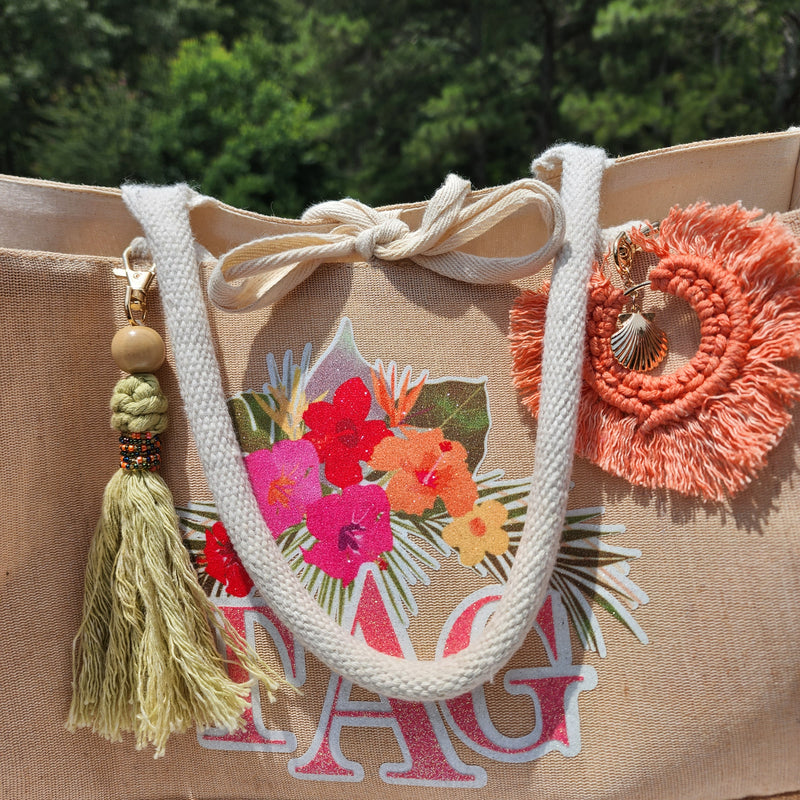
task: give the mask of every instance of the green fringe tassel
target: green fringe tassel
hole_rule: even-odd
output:
[[[215,642],[214,631],[254,678],[263,682],[271,701],[279,680],[228,622],[200,587],[180,534],[172,496],[158,472],[120,469],[111,479],[104,494],[102,512],[90,550],[86,574],[83,619],[73,647],[73,698],[66,728],[72,730],[87,726],[110,741],[120,741],[122,732],[134,732],[137,750],[153,744],[156,758],[163,755],[169,734],[183,732],[196,724],[205,727],[223,727],[231,731],[241,727],[252,684],[231,681]],[[166,426],[166,401],[153,375],[133,375],[119,382],[112,400],[112,425],[122,432],[162,431]],[[144,413],[130,413],[131,407]]]

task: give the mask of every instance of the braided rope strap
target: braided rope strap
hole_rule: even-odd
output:
[[[204,305],[188,212],[197,196],[185,185],[160,188],[130,185],[123,188],[124,201],[141,223],[158,267],[164,307],[183,397],[208,483],[232,542],[263,597],[286,626],[330,669],[360,686],[385,696],[424,702],[456,697],[491,679],[521,645],[546,595],[558,548],[566,509],[580,390],[588,287],[597,240],[600,185],[607,158],[601,150],[565,145],[550,150],[534,166],[548,171],[562,167],[561,199],[565,210],[566,243],[556,261],[546,321],[541,407],[533,483],[520,546],[500,603],[480,636],[461,652],[433,661],[406,660],[381,653],[351,636],[323,611],[283,559],[257,507],[229,415]]]

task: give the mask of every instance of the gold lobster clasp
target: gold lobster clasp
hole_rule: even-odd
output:
[[[144,322],[147,312],[147,292],[155,276],[155,266],[152,262],[147,269],[136,269],[133,265],[133,255],[132,250],[129,246],[123,253],[124,267],[113,269],[113,273],[118,277],[127,281],[125,300],[125,310],[127,319],[132,326],[140,325]]]

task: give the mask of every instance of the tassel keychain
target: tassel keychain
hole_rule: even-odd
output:
[[[138,750],[152,743],[156,757],[163,755],[168,736],[196,725],[237,730],[241,725],[253,681],[238,684],[229,678],[214,639],[214,632],[253,678],[263,682],[271,701],[279,680],[224,618],[200,586],[180,534],[171,493],[157,471],[160,464],[160,435],[167,427],[167,401],[153,373],[164,362],[165,350],[160,334],[145,325],[146,294],[155,274],[155,266],[135,270],[131,247],[124,253],[124,268],[113,271],[127,281],[125,307],[129,324],[115,333],[111,354],[120,368],[130,374],[118,382],[111,401],[112,427],[120,432],[121,466],[105,488],[101,515],[90,550],[86,573],[83,619],[73,647],[73,696],[67,726],[71,730],[86,726],[111,741],[120,741],[122,732],[134,732]]]

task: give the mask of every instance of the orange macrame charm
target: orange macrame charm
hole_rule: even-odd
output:
[[[627,299],[596,267],[590,285],[583,387],[575,451],[611,473],[640,486],[668,488],[714,500],[739,492],[761,468],[791,420],[789,409],[800,397],[800,376],[778,363],[800,354],[800,242],[774,217],[755,222],[762,212],[745,210],[739,205],[713,207],[699,203],[685,209],[673,208],[654,237],[633,229],[629,238],[643,251],[661,259],[649,273],[650,289],[675,295],[687,301],[700,320],[700,346],[689,363],[671,374],[653,375],[625,368],[613,355],[610,342]],[[511,311],[510,334],[514,382],[531,413],[537,414],[547,287],[538,292],[522,292]]]

